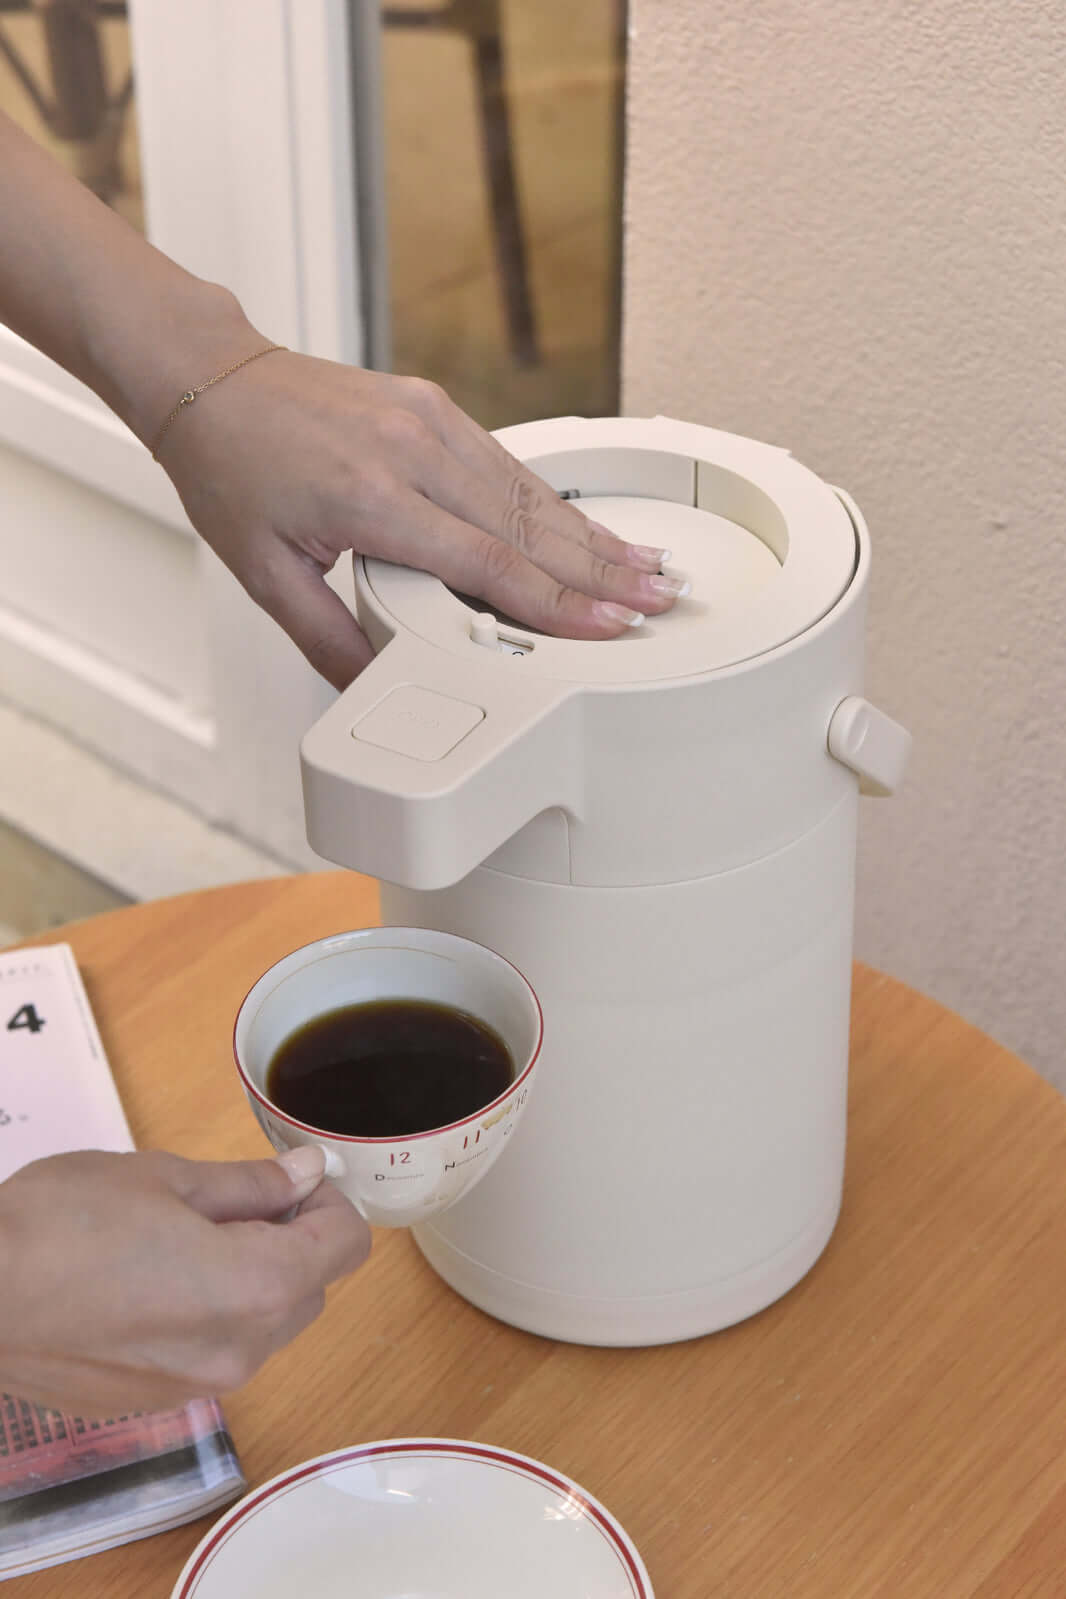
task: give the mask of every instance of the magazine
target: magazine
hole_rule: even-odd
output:
[[[108,1419],[87,1419],[41,1408],[16,1396],[0,1394],[0,1580],[66,1561],[185,1523],[224,1505],[243,1493],[246,1485],[218,1403],[208,1397],[164,1413],[133,1413]],[[0,1182],[31,1160],[76,1149],[129,1150],[134,1146],[73,954],[68,944],[0,953]]]

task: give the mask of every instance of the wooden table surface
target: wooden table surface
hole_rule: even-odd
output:
[[[651,1350],[597,1350],[556,1343],[511,1329],[470,1307],[434,1276],[405,1232],[378,1233],[369,1265],[332,1291],[324,1316],[224,1406],[251,1486],[320,1451],[412,1433],[481,1440],[534,1456],[568,1473],[614,1512],[644,1554],[658,1599],[1024,1599],[1066,1595],[1066,1109],[1056,1092],[1007,1051],[929,1000],[878,973],[856,968],[847,1185],[840,1224],[821,1262],[787,1297],[746,1323],[698,1341]],[[104,914],[34,941],[73,944],[137,1142],[205,1159],[262,1156],[266,1144],[246,1106],[229,1056],[232,1015],[264,966],[309,939],[377,920],[375,887],[352,873],[327,873],[230,887]],[[4,1585],[4,1599],[167,1599],[181,1566],[209,1523],[203,1522]]]

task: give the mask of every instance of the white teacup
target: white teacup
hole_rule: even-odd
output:
[[[300,948],[270,967],[248,993],[236,1017],[233,1054],[251,1107],[273,1147],[280,1151],[316,1144],[327,1154],[326,1174],[372,1225],[408,1226],[439,1213],[479,1180],[499,1156],[525,1105],[535,1072],[543,1031],[541,1008],[527,980],[505,959],[485,947],[451,934],[411,928],[386,927],[357,930],[326,938]],[[399,1138],[361,1137],[327,1131],[296,1120],[273,1104],[266,1094],[266,1069],[284,1041],[312,1019],[342,1007],[385,999],[410,999],[442,1004],[464,1011],[492,1027],[507,1045],[515,1065],[515,1077],[502,1094],[474,1114],[445,1126]]]

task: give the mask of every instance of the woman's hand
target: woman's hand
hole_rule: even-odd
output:
[[[0,1305],[0,1390],[77,1414],[114,1415],[136,1409],[169,1409],[191,1398],[219,1394],[245,1383],[265,1360],[314,1320],[323,1307],[326,1285],[362,1265],[371,1244],[366,1222],[322,1176],[322,1152],[305,1149],[277,1160],[225,1163],[195,1162],[164,1153],[110,1154],[86,1151],[32,1162],[0,1185],[0,1253],[5,1287]]]
[[[584,639],[609,638],[674,604],[683,584],[659,573],[666,551],[629,545],[589,520],[515,459],[430,382],[381,374],[281,351],[256,359],[180,412],[159,446],[159,458],[176,485],[191,520],[256,601],[282,626],[314,667],[337,688],[345,687],[373,655],[349,610],[323,580],[339,555],[349,549],[427,571],[546,633]],[[216,344],[219,365],[267,343],[246,326]]]
[[[193,524],[253,596],[334,686],[343,688],[373,653],[348,610],[323,580],[326,572],[348,549],[422,569],[547,633],[586,639],[609,638],[674,604],[683,585],[659,573],[666,551],[629,546],[557,496],[431,384],[279,351],[253,361],[202,392],[174,418],[159,443],[158,458],[173,480]],[[78,183],[0,112],[0,214],[18,222],[0,233],[0,318],[90,386],[146,442],[154,441],[178,398],[271,343],[249,323],[232,293],[189,274],[151,245]]]

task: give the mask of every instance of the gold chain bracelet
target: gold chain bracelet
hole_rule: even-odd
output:
[[[271,344],[266,347],[227,367],[208,380],[194,388],[186,390],[164,421],[149,446],[153,460],[158,458],[158,450],[166,433],[182,409],[194,402],[198,395],[248,364],[270,353],[287,348],[277,344]]]

